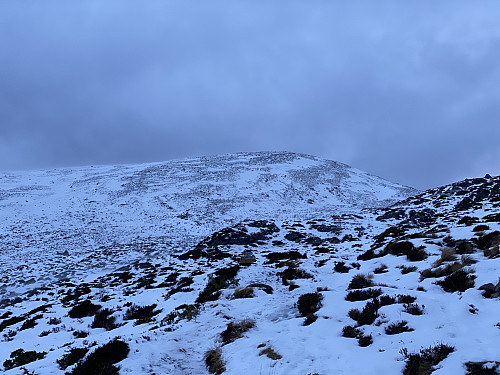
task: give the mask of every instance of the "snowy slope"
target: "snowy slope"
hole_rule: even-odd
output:
[[[362,208],[383,206],[411,195],[416,190],[388,182],[342,164],[305,155],[281,152],[259,152],[234,154],[173,161],[155,164],[81,168],[4,174],[0,176],[0,247],[4,250],[0,255],[0,264],[9,278],[2,294],[19,289],[26,280],[13,270],[11,260],[15,258],[14,268],[20,265],[39,275],[35,286],[40,286],[39,279],[63,279],[74,272],[88,273],[89,258],[100,260],[103,266],[119,260],[118,254],[126,253],[128,258],[139,258],[157,253],[182,251],[214,231],[246,219],[308,218],[312,217],[337,215]],[[56,264],[44,260],[63,259]]]
[[[91,364],[106,364],[108,373],[133,374],[209,374],[205,359],[212,349],[221,354],[218,374],[407,374],[496,374],[500,364],[500,319],[498,315],[500,220],[500,177],[488,177],[463,181],[416,195],[387,208],[369,209],[364,205],[350,206],[335,194],[336,210],[319,200],[310,205],[318,211],[307,211],[308,203],[303,204],[305,218],[295,215],[294,207],[286,207],[291,218],[284,213],[274,216],[272,207],[262,207],[262,216],[243,215],[237,224],[228,219],[226,228],[196,232],[198,239],[181,247],[158,252],[145,238],[151,235],[144,227],[143,243],[153,251],[122,242],[94,249],[88,245],[90,255],[74,266],[89,271],[36,288],[40,270],[34,262],[50,265],[55,269],[73,261],[71,253],[44,260],[45,250],[32,253],[33,262],[22,264],[5,250],[0,253],[4,270],[16,270],[15,279],[4,272],[3,288],[29,288],[29,292],[0,301],[0,365],[4,364],[7,374],[96,374],[84,366]],[[117,337],[122,346],[121,354],[113,363],[95,357],[104,344]],[[16,359],[30,357],[16,349],[36,352],[40,358],[11,369]],[[350,173],[338,183],[363,184],[362,173]],[[89,351],[79,363],[65,355],[76,352],[75,347]],[[245,251],[252,253],[256,261],[244,266],[239,262]],[[302,304],[309,292],[321,299],[320,303]],[[392,187],[379,185],[379,198]],[[435,348],[418,357],[411,355],[430,347]],[[116,266],[113,270],[98,266],[107,262]],[[143,178],[154,191],[154,179]],[[296,155],[297,160],[317,160]],[[122,221],[132,226],[134,218]],[[304,306],[311,308],[303,315]]]

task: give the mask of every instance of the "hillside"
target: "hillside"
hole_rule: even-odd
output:
[[[137,216],[114,221],[118,227],[123,222],[126,242],[133,238],[127,226],[137,221],[139,240],[134,244],[112,239],[113,229],[105,230],[98,241],[116,241],[93,249],[89,242],[79,250],[87,254],[76,267],[82,271],[53,282],[49,270],[40,278],[37,263],[22,263],[11,254],[22,254],[23,242],[16,251],[6,245],[12,241],[4,227],[2,259],[4,290],[18,291],[3,299],[0,306],[1,358],[7,374],[88,374],[105,369],[111,374],[209,374],[284,374],[500,374],[498,299],[500,295],[498,280],[500,232],[500,176],[470,179],[408,197],[410,191],[339,164],[294,154],[266,154],[267,173],[293,179],[293,192],[279,200],[279,182],[265,185],[271,200],[255,211],[257,200],[247,199],[231,212],[241,212],[235,218],[206,216],[215,219],[187,240],[175,242],[175,232],[153,231],[151,222],[142,223],[140,213],[147,213],[147,205],[131,198],[133,194],[148,202],[155,202],[157,196],[165,196],[171,176],[159,178],[160,172],[143,172],[155,167],[167,174],[164,164],[144,167],[101,168],[94,176],[102,189],[101,201],[110,207],[96,209],[96,221],[104,213],[120,218],[120,208]],[[251,195],[260,195],[263,189],[249,171],[248,159],[256,169],[260,159],[254,154],[224,155],[224,161],[234,160],[234,174],[220,194],[231,202],[230,191],[241,194],[243,181],[252,185]],[[69,247],[56,257],[43,259],[52,234],[34,231],[25,241],[41,242],[32,259],[47,267],[71,268],[76,258]],[[47,189],[28,193],[39,201],[59,202]],[[70,207],[61,192],[58,208],[50,210],[55,218]],[[12,176],[11,183],[37,178],[48,172]],[[176,212],[184,213],[197,198],[189,193],[184,207],[177,203]],[[32,208],[15,211],[17,220],[27,220]],[[188,172],[187,161],[174,162],[195,180],[199,172]],[[165,234],[177,247],[169,247],[157,238]],[[381,207],[397,195],[404,199],[388,207]],[[132,190],[127,200],[111,193]],[[208,165],[204,158],[188,161],[193,165]],[[13,204],[22,194],[17,192],[6,199]],[[72,240],[56,237],[56,244],[71,244]],[[75,203],[72,209],[88,216],[83,207]],[[159,217],[160,209],[152,203],[151,215]],[[214,211],[221,214],[223,204],[214,204]],[[62,182],[73,179],[58,171]],[[201,208],[196,215],[201,221],[204,213]],[[327,194],[332,185],[340,187]],[[316,172],[321,163],[323,172]]]

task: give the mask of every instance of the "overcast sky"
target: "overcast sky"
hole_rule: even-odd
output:
[[[225,1],[182,0],[174,1],[28,1],[6,0],[0,2],[0,171],[95,164],[135,163],[241,151],[282,150],[305,153],[340,161],[390,180],[423,189],[489,173],[500,174],[500,5],[499,1],[283,1],[279,0]]]

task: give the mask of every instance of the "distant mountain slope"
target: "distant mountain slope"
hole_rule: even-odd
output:
[[[25,248],[53,248],[59,251],[74,251],[82,248],[121,243],[129,243],[139,238],[154,238],[162,242],[167,237],[181,238],[190,243],[218,228],[246,219],[294,217],[303,218],[342,213],[355,209],[384,206],[414,194],[416,190],[392,183],[342,164],[305,155],[281,152],[260,152],[235,154],[179,160],[153,164],[78,168],[4,174],[0,176],[0,242],[4,247]]]

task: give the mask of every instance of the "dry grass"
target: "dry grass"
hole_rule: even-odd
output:
[[[457,258],[455,249],[450,247],[446,247],[441,250],[441,253],[440,258],[433,263],[433,267],[437,267],[442,265],[445,262],[455,261]]]
[[[255,326],[255,321],[251,319],[246,319],[236,323],[231,321],[227,326],[226,330],[225,330],[220,334],[222,341],[224,345],[232,342],[239,338],[241,338],[243,334]]]
[[[208,370],[211,374],[215,374],[217,375],[221,374],[226,371],[225,363],[222,357],[222,351],[220,347],[218,347],[207,351],[204,356],[204,360]]]
[[[246,298],[253,298],[254,296],[254,289],[251,287],[247,287],[243,288],[237,288],[234,292],[233,296],[235,299]]]
[[[270,346],[267,347],[259,352],[259,356],[265,355],[269,358],[273,360],[277,360],[282,359],[282,356],[278,353]]]

